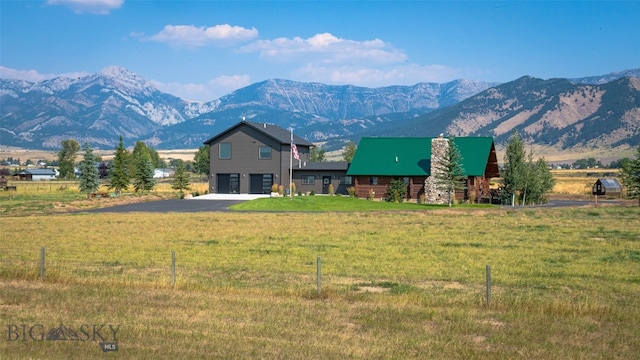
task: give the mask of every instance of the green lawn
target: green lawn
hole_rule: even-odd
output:
[[[257,211],[374,211],[397,210],[406,210],[410,211],[421,210],[431,210],[446,207],[441,205],[428,205],[405,202],[403,203],[393,203],[381,201],[372,201],[361,199],[342,196],[294,196],[293,198],[287,197],[262,198],[234,205],[229,208],[234,210]],[[490,205],[458,205],[455,207],[464,208],[483,208],[490,207]]]

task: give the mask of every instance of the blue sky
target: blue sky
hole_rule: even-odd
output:
[[[565,1],[498,2],[480,1],[148,1],[122,0],[48,0],[36,1],[2,0],[0,4],[0,76],[35,81],[62,75],[74,76],[98,72],[112,64],[129,69],[150,81],[161,90],[190,100],[209,101],[252,83],[274,78],[330,84],[374,87],[467,79],[504,82],[526,75],[542,78],[591,76],[640,67],[640,1]]]

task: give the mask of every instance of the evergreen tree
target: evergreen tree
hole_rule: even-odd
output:
[[[96,166],[95,156],[92,149],[86,141],[83,148],[84,152],[83,159],[79,165],[80,176],[79,187],[79,191],[87,193],[87,198],[89,198],[91,193],[96,193],[100,185],[99,180],[99,172]]]
[[[407,186],[401,178],[397,178],[391,180],[387,188],[387,193],[385,201],[389,202],[395,202],[402,203],[406,197],[407,191]]]
[[[189,176],[185,168],[185,164],[181,159],[175,163],[177,163],[177,169],[176,167],[174,178],[171,183],[172,189],[181,191],[180,192],[181,197],[185,196],[184,195],[184,190],[189,190]]]
[[[109,188],[115,190],[117,194],[120,194],[123,189],[127,189],[129,185],[130,181],[130,177],[128,159],[129,159],[128,152],[123,145],[123,139],[121,135],[119,138],[119,143],[116,150],[111,171],[110,170],[111,179]]]
[[[504,186],[505,195],[509,197],[510,202],[515,203],[515,197],[520,195],[525,186],[527,174],[527,165],[525,161],[525,156],[524,143],[520,138],[518,132],[514,131],[512,135],[508,140],[504,157],[504,169],[502,177]]]
[[[444,157],[434,165],[436,170],[434,177],[436,183],[436,187],[440,190],[446,191],[448,194],[448,204],[451,208],[456,189],[457,190],[465,189],[465,182],[466,178],[462,164],[462,157],[459,150],[452,137],[448,139],[448,146],[447,151]]]
[[[620,171],[620,175],[622,182],[627,188],[627,197],[634,199],[638,199],[638,204],[640,207],[640,146],[638,146],[636,155],[636,159],[631,159],[622,163],[622,167]]]
[[[77,141],[72,139],[68,139],[61,142],[62,149],[58,153],[59,174],[59,178],[64,179],[71,179],[75,178],[74,170],[75,161],[77,154],[80,150],[80,145]]]
[[[210,169],[210,145],[202,145],[198,150],[194,157],[194,167],[197,174],[208,174]]]
[[[348,142],[343,150],[342,154],[344,161],[349,162],[351,162],[354,156],[357,149],[357,145],[353,142]]]
[[[143,192],[152,190],[155,185],[154,172],[154,167],[148,149],[144,143],[139,141],[134,148],[133,157],[135,164],[135,172],[133,182],[135,192]]]

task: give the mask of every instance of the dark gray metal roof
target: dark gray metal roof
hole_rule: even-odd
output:
[[[601,178],[596,181],[599,181],[605,189],[611,191],[620,192],[621,190],[621,186],[617,179],[607,179]]]
[[[52,169],[29,169],[21,171],[21,174],[42,175],[55,175],[55,171]]]
[[[209,144],[233,130],[241,126],[248,126],[266,135],[283,144],[290,144],[290,131],[288,130],[273,124],[251,122],[247,121],[242,121],[205,141],[204,144]],[[304,139],[294,134],[294,140],[297,146],[313,147],[313,144]]]

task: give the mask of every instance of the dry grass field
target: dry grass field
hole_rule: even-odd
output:
[[[559,359],[630,359],[640,351],[640,311],[637,295],[640,291],[640,207],[599,207],[558,209],[460,208],[419,211],[329,213],[177,213],[155,214],[24,213],[8,211],[0,216],[0,248],[0,359],[66,358],[103,358],[107,356],[135,359],[183,358],[308,358]],[[44,340],[48,332],[62,325],[77,332],[78,341]],[[492,267],[492,304],[486,302],[485,266]],[[118,353],[102,353],[99,342],[118,342]],[[46,248],[44,279],[40,279],[40,248]],[[176,283],[172,285],[171,251],[176,253]],[[322,257],[320,294],[317,285],[317,256]],[[102,330],[96,338],[93,325]],[[109,325],[118,330],[114,337]]]
[[[41,160],[52,161],[58,159],[57,151],[37,150],[22,149],[3,146],[0,146],[0,158],[4,158],[11,157],[19,159],[23,161],[30,159],[34,161]],[[160,158],[167,159],[180,159],[185,161],[194,159],[197,149],[178,149],[174,150],[157,150]],[[115,149],[110,150],[95,150],[93,154],[101,156],[105,161],[111,159],[114,155]],[[81,159],[81,152],[77,157]]]

